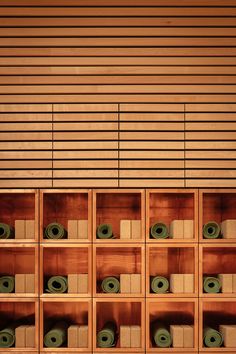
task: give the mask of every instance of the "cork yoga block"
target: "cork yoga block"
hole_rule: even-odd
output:
[[[194,236],[194,224],[193,220],[184,220],[183,227],[184,240],[185,239],[192,239]]]
[[[141,237],[141,221],[139,220],[131,220],[131,238],[134,239],[140,239]]]
[[[88,274],[68,274],[68,293],[73,293],[78,294],[87,293],[88,291]]]
[[[119,339],[120,337],[120,347],[123,348],[140,348],[141,344],[141,327],[137,325],[128,326],[126,325],[121,325],[120,328]]]
[[[68,239],[88,239],[88,220],[68,220]]]
[[[194,274],[185,274],[183,275],[184,281],[184,293],[194,293]]]
[[[140,239],[141,237],[141,221],[139,220],[120,220],[120,239]]]
[[[193,220],[172,220],[170,224],[170,237],[174,239],[192,239],[194,234],[193,229]]]
[[[223,238],[230,239],[235,238],[236,234],[236,219],[227,219],[229,220],[224,220],[221,224],[221,233]]]
[[[221,292],[224,293],[232,293],[233,291],[233,274],[219,274],[218,277],[220,279],[221,285]]]
[[[34,239],[35,237],[35,220],[15,220],[15,239]]]
[[[131,346],[131,335],[130,326],[121,325],[120,328],[120,347],[123,348],[130,348]]]
[[[141,293],[141,274],[120,274],[120,292],[123,293],[133,293],[133,294],[137,293]]]
[[[224,341],[224,347],[229,348],[235,348],[236,346],[236,325],[220,325],[219,328],[220,333],[223,335]]]
[[[35,275],[33,274],[15,274],[15,293],[34,293],[35,291]]]
[[[194,291],[194,275],[192,274],[171,274],[170,277],[170,291],[173,293],[193,293]]]
[[[16,327],[15,332],[15,347],[18,348],[34,348],[35,346],[35,326],[26,325],[22,325],[18,327]]]
[[[88,326],[84,325],[78,326],[80,325],[72,325],[68,327],[68,348],[87,348],[88,346]]]
[[[193,348],[194,344],[194,333],[193,326],[187,325],[170,325],[170,331],[172,339],[172,344],[173,348]]]

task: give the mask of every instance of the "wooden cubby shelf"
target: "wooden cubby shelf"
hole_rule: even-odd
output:
[[[198,238],[198,194],[197,190],[187,189],[162,189],[158,190],[146,190],[146,241],[151,243],[171,242],[175,242],[179,243],[184,242],[197,242]],[[150,228],[157,223],[162,223],[166,225],[168,238],[154,238],[150,236]],[[171,224],[175,222],[174,231],[172,231]],[[175,226],[178,219],[180,224],[184,220],[183,224]],[[175,232],[178,227],[179,227],[183,230]],[[190,221],[193,225],[188,225]]]
[[[130,190],[123,189],[121,190],[113,189],[115,190],[99,190],[93,190],[93,236],[94,242],[100,243],[133,242],[144,242],[145,226],[145,190],[128,189]],[[100,239],[96,237],[97,227],[102,224],[110,224],[112,227],[113,238]],[[125,220],[129,223],[121,229],[120,225],[122,220]],[[133,221],[140,221],[139,226],[130,226]],[[131,229],[134,229],[133,233]]]
[[[41,216],[40,229],[40,238],[41,242],[53,243],[60,242],[64,243],[91,242],[91,212],[92,208],[91,195],[91,190],[78,190],[42,190],[40,193],[40,212]],[[49,239],[44,236],[45,228],[50,224],[55,222],[61,224],[65,230],[65,237],[61,239]],[[78,224],[72,227],[74,230],[76,227],[76,231],[69,232],[68,227],[68,221],[72,220],[75,222],[79,220],[87,221],[87,238],[80,238],[78,235]],[[77,236],[73,236],[75,232]]]

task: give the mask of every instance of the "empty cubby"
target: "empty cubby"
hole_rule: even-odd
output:
[[[147,190],[146,196],[146,240],[149,242],[196,242],[198,235],[198,224],[197,220],[198,210],[198,195],[196,190],[191,190],[181,189],[175,190],[169,189],[165,189],[161,190]],[[175,220],[193,220],[193,233],[191,238],[183,238],[170,238],[170,223]],[[150,227],[159,222],[164,223],[167,227],[169,236],[166,238],[152,238],[150,235]],[[187,235],[185,232],[185,236]]]
[[[18,192],[13,190],[12,192],[6,192],[2,191],[0,194],[0,211],[1,215],[0,222],[9,225],[13,231],[11,238],[7,239],[7,242],[30,242],[37,241],[38,237],[38,194],[35,190],[30,190],[26,192],[18,191]],[[34,227],[31,226],[26,236],[24,231],[20,230],[19,233],[15,228],[15,220],[22,220],[20,221],[30,220],[34,220]],[[0,236],[0,243],[6,242],[6,239],[2,239]],[[0,227],[0,235],[2,231]]]
[[[89,242],[91,239],[91,192],[88,190],[69,190],[63,191],[59,190],[51,191],[46,190],[41,192],[40,203],[40,208],[42,217],[40,235],[41,233],[41,239],[45,242]],[[88,220],[88,238],[70,237],[68,231],[68,220]],[[44,233],[46,227],[50,224],[55,222],[61,224],[64,228],[66,230],[65,235],[62,239],[58,239],[52,240],[45,237]]]
[[[194,343],[193,348],[181,348],[181,353],[182,352],[190,353],[190,351],[197,351],[198,345],[198,330],[197,326],[198,322],[197,318],[198,314],[198,299],[179,298],[181,299],[162,299],[156,300],[158,299],[147,299],[146,308],[146,350],[149,352],[178,352],[180,348],[173,348],[172,346],[168,348],[161,348],[156,346],[153,339],[152,330],[152,324],[155,322],[164,324],[168,329],[170,325],[189,325],[194,327]]]
[[[199,225],[200,241],[212,243],[217,242],[225,243],[229,242],[235,242],[236,238],[236,231],[235,226],[233,233],[228,235],[227,238],[221,236],[220,238],[214,239],[204,239],[202,229],[203,231],[203,225],[210,221],[214,221],[220,225],[222,221],[232,219],[236,220],[236,190],[221,190],[223,189],[215,190],[216,189],[210,190],[200,190],[199,199],[200,210],[199,219]]]
[[[66,353],[71,352],[87,352],[91,351],[92,341],[92,305],[90,299],[77,299],[73,298],[68,301],[61,299],[55,298],[50,300],[48,299],[41,299],[40,308],[40,352],[55,352],[57,353],[62,352]],[[88,326],[88,347],[86,348],[73,347],[68,348],[68,335],[66,340],[62,346],[57,348],[49,348],[44,345],[44,337],[46,333],[52,329],[55,324],[61,321],[66,322],[68,326],[74,325],[81,326]]]
[[[110,243],[118,241],[127,242],[137,242],[144,241],[144,226],[145,228],[144,219],[145,215],[144,202],[145,202],[143,190],[104,190],[94,191],[93,198],[94,231],[93,232],[95,242],[108,242]],[[128,236],[123,237],[123,230],[121,236],[121,232],[120,224],[121,220],[126,220],[130,221],[135,220],[140,221],[140,230],[136,233],[132,234],[131,230],[128,232]],[[111,224],[113,237],[108,239],[99,239],[96,235],[97,227],[102,224]]]
[[[49,244],[51,245],[47,245],[41,246],[41,268],[40,287],[40,291],[43,296],[80,296],[85,297],[91,296],[91,282],[92,253],[91,246],[84,244],[74,245],[70,244],[66,245],[65,244],[60,246]],[[68,277],[68,275],[75,275],[77,274],[88,274],[88,284],[86,292],[78,293],[68,288],[68,292],[67,290],[66,293],[49,293],[45,290],[47,286],[47,282],[50,277],[55,276],[63,276]],[[72,284],[72,289],[75,287]]]
[[[93,268],[94,282],[93,286],[94,290],[94,296],[98,296],[107,297],[111,296],[114,297],[120,296],[125,297],[144,296],[145,262],[145,251],[144,246],[140,245],[132,246],[125,244],[117,246],[105,245],[96,245],[94,249],[93,260]],[[102,280],[106,277],[113,276],[121,280],[120,277],[121,274],[140,274],[141,276],[140,286],[141,290],[140,292],[128,293],[124,293],[121,288],[122,293],[103,293],[101,287]]]

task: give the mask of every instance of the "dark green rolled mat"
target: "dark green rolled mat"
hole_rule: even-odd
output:
[[[0,223],[0,239],[7,239],[14,238],[14,232],[13,228],[9,225],[4,223]]]
[[[102,239],[106,239],[113,238],[113,236],[112,225],[110,224],[101,224],[97,227],[96,234],[97,238]]]
[[[0,293],[12,293],[14,291],[15,283],[15,278],[12,276],[1,276],[0,279]]]
[[[64,293],[67,291],[68,287],[68,281],[67,277],[63,276],[51,276],[47,282],[47,287],[46,292],[53,293]]]
[[[223,343],[223,338],[222,334],[218,331],[214,329],[209,327],[205,327],[203,333],[203,341],[205,346],[208,347],[220,347]]]
[[[5,328],[0,331],[0,348],[9,348],[13,346],[15,342],[15,325],[13,325]]]
[[[156,323],[152,324],[152,334],[154,342],[155,343],[157,347],[166,348],[170,347],[172,343],[172,338],[170,333],[167,327],[161,323],[155,322]]]
[[[117,327],[115,323],[113,322],[107,322],[102,329],[102,330],[99,331],[97,335],[97,346],[101,348],[107,348],[114,347],[116,343],[116,335]]]
[[[206,276],[203,279],[203,286],[204,292],[209,293],[219,293],[221,288],[221,284],[220,279],[216,277]]]
[[[208,223],[204,224],[203,229],[203,237],[207,239],[215,239],[220,237],[220,225],[214,221],[209,221]]]
[[[152,292],[157,293],[166,293],[168,291],[169,287],[169,283],[168,279],[162,276],[154,276],[156,277],[151,277],[151,284],[150,284]]]
[[[156,222],[158,223],[153,224],[150,229],[150,237],[152,238],[159,239],[164,239],[168,238],[168,230],[167,225],[161,222]]]
[[[53,222],[55,223],[51,223],[46,226],[44,233],[45,238],[52,239],[61,239],[66,238],[67,233],[63,226],[59,223]]]
[[[66,322],[62,321],[59,321],[53,326],[49,332],[48,331],[44,337],[44,345],[45,347],[54,348],[54,347],[57,348],[62,346],[67,340],[67,330],[69,326]]]
[[[120,284],[119,280],[115,277],[110,276],[105,278],[104,278],[101,284],[102,291],[105,293],[118,293],[120,289]]]

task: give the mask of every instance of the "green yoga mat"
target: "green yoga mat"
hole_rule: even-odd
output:
[[[221,284],[220,279],[216,277],[206,276],[203,279],[203,286],[204,292],[209,293],[219,293],[221,288]]]
[[[67,277],[61,276],[51,276],[47,282],[47,287],[46,292],[53,293],[64,293],[67,291],[68,287],[68,281]]]
[[[172,338],[170,333],[166,326],[160,323],[157,323],[157,322],[152,325],[152,332],[154,343],[155,343],[157,347],[166,348],[170,347],[172,343]]]
[[[105,278],[104,278],[101,284],[102,291],[105,293],[118,293],[120,289],[120,284],[119,280],[115,277],[110,276]]]
[[[113,237],[112,225],[110,224],[101,224],[97,227],[96,236],[97,234],[97,238],[102,239],[108,239]]]
[[[12,276],[4,276],[0,277],[0,293],[12,293],[14,291],[15,285],[15,278]]]
[[[9,348],[13,346],[15,342],[15,326],[11,325],[13,326],[9,326],[4,329],[0,331],[0,348]]]
[[[99,331],[97,335],[97,343],[98,347],[103,348],[107,348],[114,347],[116,343],[116,332],[117,328],[115,323],[113,322],[107,322],[102,329],[102,330]]]
[[[162,276],[154,276],[156,277],[151,277],[151,282],[150,287],[151,285],[151,291],[155,293],[166,293],[168,291],[169,287],[169,283],[168,279]]]
[[[58,322],[53,326],[49,332],[48,331],[44,337],[44,346],[46,347],[53,348],[57,348],[62,346],[67,340],[67,331],[68,327],[69,327],[67,323],[63,321],[59,321],[61,322]]]
[[[223,338],[222,334],[218,331],[214,329],[209,327],[205,327],[203,333],[203,337],[204,345],[207,347],[220,347],[223,343]]]
[[[150,237],[152,238],[159,239],[159,238],[163,239],[168,238],[168,229],[166,224],[160,222],[156,222],[158,223],[153,224],[150,229]]]
[[[220,237],[220,225],[214,221],[210,221],[204,225],[203,228],[203,237],[207,239],[215,239]]]
[[[55,223],[50,223],[45,229],[44,234],[45,238],[52,239],[61,239],[66,238],[67,233],[63,226],[61,224],[54,222]]]
[[[10,225],[4,223],[0,223],[0,239],[9,239],[14,237],[14,231],[12,227],[10,227]]]

